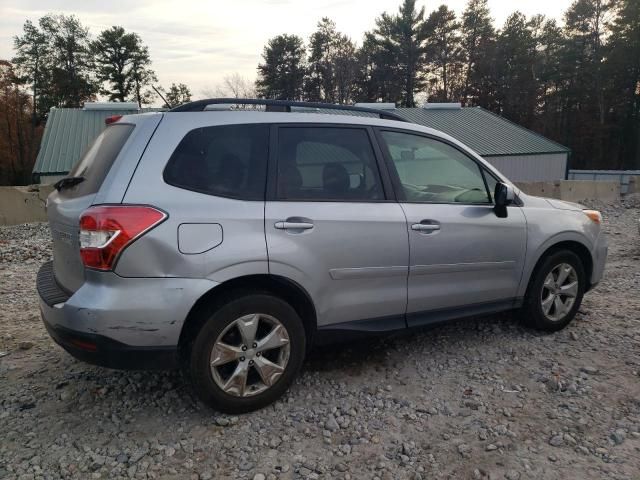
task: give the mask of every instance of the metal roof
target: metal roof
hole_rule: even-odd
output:
[[[76,108],[52,108],[49,113],[39,151],[33,171],[34,174],[64,174],[70,171],[73,166],[80,158],[89,145],[105,128],[105,118],[114,115],[119,115],[136,112],[119,109],[105,110],[87,110]]]
[[[512,155],[528,155],[548,153],[569,153],[570,149],[541,135],[480,107],[464,107],[460,108],[399,108],[395,112],[404,118],[414,123],[439,130],[453,137],[466,145],[484,157]]]
[[[551,153],[569,153],[570,149],[539,134],[480,107],[459,107],[459,104],[444,104],[441,109],[431,103],[428,108],[396,108],[393,112],[411,122],[441,131],[453,137],[466,145],[484,157],[531,155]],[[298,108],[291,109],[295,111],[317,113],[326,113],[356,116],[374,116],[376,115],[354,111],[331,110],[319,108]]]
[[[513,155],[528,155],[550,153],[569,153],[569,149],[538,134],[514,123],[487,110],[477,107],[465,107],[461,108],[397,108],[394,113],[414,123],[439,130],[457,139],[485,157]],[[105,117],[126,113],[121,109],[105,110],[63,109],[53,108],[49,114],[37,159],[33,170],[34,174],[54,175],[68,173],[89,145],[105,128]],[[368,112],[346,111],[317,108],[292,107],[292,111],[362,116],[376,116]]]

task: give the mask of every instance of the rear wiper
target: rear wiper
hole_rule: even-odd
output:
[[[74,177],[66,177],[60,180],[53,185],[56,190],[60,191],[67,188],[74,186],[84,181],[86,177],[80,176],[76,176]]]

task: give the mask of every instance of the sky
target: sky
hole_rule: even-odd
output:
[[[319,19],[326,16],[334,20],[338,29],[359,43],[364,32],[374,27],[375,18],[385,11],[396,12],[401,0],[211,0],[207,1],[185,0],[156,1],[148,0],[102,0],[0,0],[0,60],[13,57],[13,37],[20,34],[25,20],[35,21],[46,13],[75,14],[95,38],[100,31],[113,25],[119,25],[140,35],[148,47],[160,85],[167,87],[173,82],[188,84],[195,99],[220,84],[226,75],[237,73],[251,80],[255,79],[257,66],[261,59],[262,50],[268,39],[282,33],[297,34],[306,40],[313,31]],[[563,14],[573,0],[488,0],[496,25],[501,26],[510,13],[518,9],[528,16],[539,13],[561,20]],[[425,6],[427,14],[443,2],[460,15],[467,0],[431,1],[417,0],[418,7]]]

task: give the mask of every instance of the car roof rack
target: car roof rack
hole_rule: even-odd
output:
[[[209,105],[265,105],[266,111],[277,112],[292,112],[291,107],[310,108],[350,111],[368,113],[378,115],[380,119],[386,119],[407,122],[407,120],[400,116],[387,110],[381,110],[373,108],[331,104],[326,103],[265,99],[239,98],[210,98],[186,103],[172,109],[168,112],[190,112],[205,111]]]

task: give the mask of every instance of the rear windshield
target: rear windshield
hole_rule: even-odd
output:
[[[61,193],[67,196],[75,197],[97,193],[115,159],[133,130],[135,125],[127,124],[115,124],[107,127],[96,139],[73,168],[69,174],[70,177],[83,177],[86,179],[74,187],[64,189]]]

